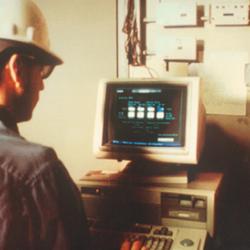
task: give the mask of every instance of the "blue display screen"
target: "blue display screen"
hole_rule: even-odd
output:
[[[180,147],[184,145],[185,135],[186,110],[187,90],[186,86],[170,84],[155,83],[151,84],[144,84],[143,86],[140,84],[108,84],[106,93],[105,114],[105,131],[103,140],[105,144],[114,145],[134,146],[147,147]]]

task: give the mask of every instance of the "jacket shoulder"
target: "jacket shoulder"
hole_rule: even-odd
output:
[[[53,167],[54,163],[59,161],[55,151],[51,148],[43,145],[30,142],[20,137],[15,138],[11,137],[11,138],[3,140],[2,141],[0,137],[0,167],[6,170],[13,175],[19,179],[23,179],[27,181],[33,179],[48,167]]]

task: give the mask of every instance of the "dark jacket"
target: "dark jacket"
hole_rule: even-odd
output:
[[[53,149],[36,144],[27,141],[19,135],[16,125],[4,110],[0,110],[0,250],[38,250],[42,249],[47,250],[85,250],[90,249],[89,234],[86,220],[80,195],[76,187],[62,163],[56,155]]]

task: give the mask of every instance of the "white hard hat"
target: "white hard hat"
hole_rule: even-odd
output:
[[[33,1],[29,0],[0,0],[0,52],[1,52],[11,47],[22,48],[23,48],[27,51],[30,50],[34,54],[38,54],[47,64],[57,65],[62,63],[61,58],[51,51],[49,43],[48,30],[47,26],[46,21],[42,13],[38,7]]]

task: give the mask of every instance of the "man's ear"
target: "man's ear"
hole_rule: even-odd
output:
[[[9,71],[9,76],[12,82],[13,82],[13,86],[17,94],[20,95],[22,94],[24,90],[23,85],[23,79],[22,75],[23,73],[23,69],[22,65],[21,56],[17,54],[13,54],[10,58],[6,66],[8,66],[7,67]]]

